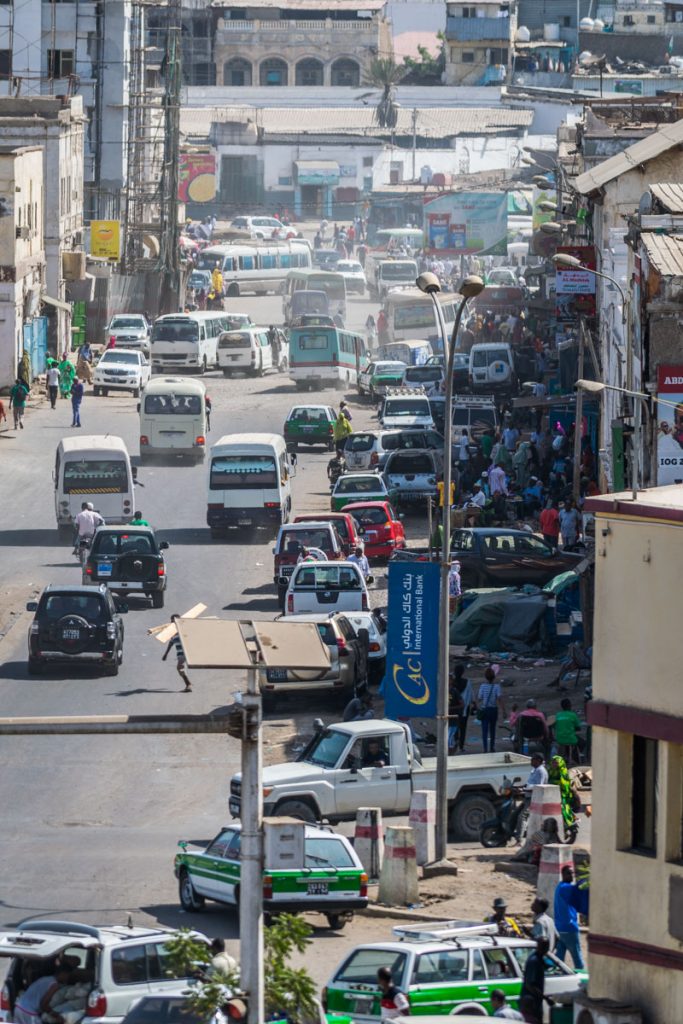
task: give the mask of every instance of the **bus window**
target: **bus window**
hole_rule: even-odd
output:
[[[320,350],[327,349],[329,345],[329,340],[327,335],[323,333],[305,332],[298,335],[298,346],[300,350]]]
[[[121,459],[99,459],[95,460],[66,460],[64,464],[64,474],[63,489],[65,494],[74,493],[126,493],[129,489],[127,466],[126,462]]]
[[[290,268],[292,265],[292,259],[291,254],[287,253],[281,253],[281,267],[286,268]]]
[[[245,270],[250,270],[254,269],[254,257],[252,256],[244,255],[239,257],[239,265],[240,269]]]
[[[276,268],[276,256],[271,254],[264,254],[259,257],[261,269],[272,269]]]

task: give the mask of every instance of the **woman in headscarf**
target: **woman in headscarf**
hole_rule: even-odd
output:
[[[79,349],[78,354],[76,372],[78,378],[87,383],[91,383],[92,379],[92,372],[91,368],[92,360],[92,351],[87,340]]]
[[[512,458],[512,464],[515,472],[516,482],[519,487],[523,489],[528,485],[529,479],[529,468],[530,446],[528,441],[518,441],[517,449]]]
[[[28,390],[30,391],[32,375],[30,358],[25,348],[19,363],[18,378],[23,382]]]
[[[59,365],[60,379],[60,393],[63,398],[67,398],[70,396],[75,374],[75,369],[73,364],[69,359],[66,351]]]
[[[574,802],[574,792],[572,782],[564,759],[559,756],[555,756],[550,760],[548,775],[549,784],[558,786],[560,791],[562,817],[566,829],[571,829],[576,824],[576,817],[573,806]]]

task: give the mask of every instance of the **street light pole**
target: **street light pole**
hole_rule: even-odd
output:
[[[449,627],[450,513],[453,386],[453,366],[459,328],[468,299],[479,293],[484,287],[483,281],[475,276],[466,277],[458,289],[462,297],[458,308],[450,340],[438,297],[441,287],[436,275],[424,272],[417,280],[418,288],[430,295],[441,334],[444,348],[445,374],[445,407],[443,481],[443,513],[439,608],[439,638],[437,724],[436,814],[435,858],[437,862],[447,860],[448,814],[448,731]]]

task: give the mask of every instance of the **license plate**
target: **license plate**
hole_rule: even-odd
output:
[[[113,569],[112,565],[108,563],[98,563],[97,570],[98,576],[105,577],[111,577]]]
[[[305,425],[300,428],[303,433],[312,433],[315,429],[315,427],[310,425]]]
[[[248,526],[252,524],[252,520],[249,518],[242,518],[238,519],[238,525],[241,526]]]
[[[268,681],[278,682],[279,681],[287,681],[287,669],[267,669],[267,677]]]
[[[362,998],[357,996],[354,1000],[354,1012],[361,1014],[367,1014],[371,1012],[374,999],[367,997]]]
[[[309,895],[328,895],[329,890],[329,886],[327,882],[317,881],[308,882],[307,891]]]
[[[240,812],[240,805],[238,801],[231,798],[229,801],[229,811],[231,815],[238,816]]]
[[[80,630],[76,629],[64,629],[62,632],[62,638],[65,640],[80,640]]]

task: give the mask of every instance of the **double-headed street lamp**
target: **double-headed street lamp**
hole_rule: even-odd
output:
[[[651,397],[645,393],[602,383],[602,382],[583,379],[578,379],[575,386],[581,391],[597,394],[601,394],[608,390],[627,395],[633,399],[634,411],[634,430],[631,451],[632,500],[637,500],[638,492],[640,467],[639,466],[639,456],[641,440],[641,411],[643,402],[648,403]]]
[[[443,342],[445,369],[445,419],[444,434],[442,551],[440,571],[439,642],[437,728],[436,809],[436,861],[444,861],[447,857],[448,813],[448,727],[449,625],[450,513],[453,396],[453,364],[460,324],[468,300],[482,292],[484,281],[479,276],[467,276],[457,289],[462,298],[458,307],[450,340],[438,297],[441,287],[438,277],[428,271],[418,277],[416,283],[419,289],[431,297]]]

